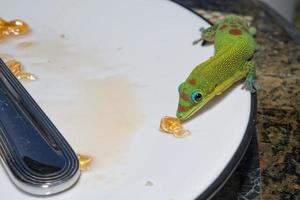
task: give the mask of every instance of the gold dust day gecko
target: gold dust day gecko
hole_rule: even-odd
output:
[[[239,16],[231,15],[219,21],[211,27],[202,31],[200,40],[211,42],[214,42],[216,54],[206,61],[196,66],[184,82],[178,87],[179,95],[179,101],[177,111],[177,117],[182,121],[186,120],[194,114],[217,95],[219,95],[231,86],[236,82],[246,77],[244,87],[251,92],[255,92],[259,87],[255,79],[255,65],[252,59],[254,53],[258,46],[255,41],[254,36],[256,31],[254,27],[250,27],[247,20]]]

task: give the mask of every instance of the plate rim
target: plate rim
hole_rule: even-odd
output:
[[[211,199],[223,186],[226,183],[233,173],[242,159],[246,152],[250,143],[255,130],[256,119],[257,101],[257,94],[255,93],[251,93],[250,113],[248,122],[246,130],[240,144],[227,165],[225,167],[216,179],[200,194],[194,199],[199,200],[204,200]],[[201,18],[205,21],[211,25],[213,24],[201,15],[191,8],[185,5],[177,0],[170,0],[170,2],[174,3],[180,6],[190,12]]]

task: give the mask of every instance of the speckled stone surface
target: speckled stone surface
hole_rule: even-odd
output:
[[[196,10],[199,8],[203,9],[234,13],[254,16],[253,25],[257,27],[257,40],[261,47],[259,51],[255,54],[254,59],[257,65],[257,71],[258,81],[262,87],[257,96],[258,103],[257,114],[257,132],[259,151],[259,157],[261,172],[261,181],[262,179],[260,198],[263,200],[296,200],[300,199],[300,33],[293,26],[264,4],[254,0],[245,1],[241,0],[181,0],[182,3]]]

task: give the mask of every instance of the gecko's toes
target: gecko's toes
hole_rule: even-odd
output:
[[[254,81],[253,86],[254,87],[256,91],[261,90],[261,86],[256,82],[258,81]]]
[[[261,89],[260,85],[259,85],[255,82],[253,83],[246,83],[243,85],[243,89],[249,90],[251,93],[254,93]]]
[[[206,29],[204,27],[200,27],[199,30],[201,32],[202,32]]]
[[[257,91],[261,89],[260,85],[257,83],[255,79],[251,78],[248,78],[247,76],[246,80],[243,85],[243,89],[245,89],[251,92],[251,93],[255,93]]]
[[[191,44],[195,45],[202,41],[202,38],[198,39],[192,42],[194,43]]]

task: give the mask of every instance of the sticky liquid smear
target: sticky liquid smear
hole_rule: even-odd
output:
[[[35,45],[35,43],[33,42],[25,42],[27,41],[19,43],[17,45],[18,48],[23,48],[21,49],[28,48],[29,48]]]
[[[108,165],[117,163],[126,158],[127,145],[130,140],[131,135],[140,127],[142,120],[142,113],[140,112],[139,95],[139,91],[132,81],[124,77],[117,76],[111,78],[87,80],[80,80],[76,83],[62,87],[58,87],[53,93],[53,98],[38,102],[45,106],[45,110],[49,112],[49,116],[70,143],[77,153],[88,155],[93,158],[93,163],[90,168],[90,171],[100,169]],[[59,95],[67,90],[71,91],[71,95]]]
[[[2,18],[0,16],[0,42],[5,40],[11,37],[27,34],[30,30],[28,24],[21,20],[18,20],[6,21]]]
[[[160,130],[166,133],[173,134],[173,136],[177,137],[178,138],[182,138],[187,136],[191,134],[192,133],[188,130],[184,129],[182,125],[181,126],[181,122],[178,118],[174,117],[167,116],[163,118],[162,117],[160,124]]]

